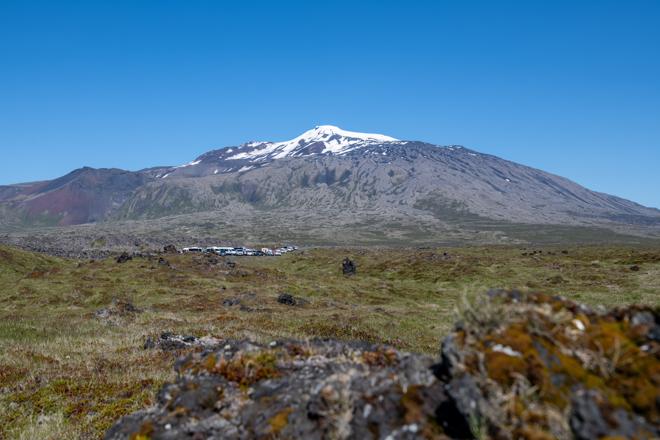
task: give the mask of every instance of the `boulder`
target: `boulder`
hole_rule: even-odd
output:
[[[240,298],[238,298],[232,297],[234,298],[229,298],[225,299],[222,301],[222,305],[225,307],[231,307],[236,305],[240,305],[241,301]]]
[[[169,244],[164,246],[163,251],[165,253],[174,254],[178,253],[178,252],[177,248],[174,245],[170,244]]]
[[[618,408],[611,406],[599,391],[580,388],[572,395],[571,403],[570,426],[575,440],[588,440],[602,438],[623,438],[638,439],[656,437],[659,431],[657,426],[653,428],[643,417],[639,417],[623,408]]]
[[[557,438],[595,439],[610,436],[621,438],[657,438],[660,434],[660,416],[657,403],[660,399],[660,344],[656,337],[660,314],[657,308],[638,306],[609,310],[592,309],[557,296],[517,292],[494,291],[482,296],[463,311],[461,320],[441,343],[439,359],[402,352],[387,346],[329,340],[277,341],[267,345],[244,341],[225,341],[213,338],[214,344],[200,346],[201,337],[164,334],[144,345],[166,349],[197,348],[175,362],[177,380],[163,387],[154,406],[122,418],[105,434],[108,440],[146,437],[154,439],[195,438],[245,439],[250,438],[387,438],[391,439],[446,438],[544,439]],[[296,305],[296,297],[282,293],[283,304]]]
[[[216,349],[224,342],[216,338],[209,336],[199,338],[192,335],[187,335],[175,334],[171,332],[162,332],[159,337],[148,336],[143,346],[144,349],[151,349],[158,348],[164,351],[173,351],[191,348]]]
[[[660,435],[658,412],[655,402],[660,398],[660,378],[653,372],[660,367],[660,344],[654,340],[654,330],[660,316],[657,309],[637,306],[600,312],[556,296],[516,292],[491,291],[485,301],[467,313],[465,319],[442,343],[440,362],[432,367],[436,377],[444,383],[447,397],[437,414],[445,434],[455,438],[467,438],[466,425],[474,436],[526,438],[563,438],[594,439],[609,435],[627,438],[652,438]],[[534,395],[533,406],[527,403],[530,395]]]
[[[288,293],[282,293],[277,297],[277,302],[289,306],[302,306],[308,304],[308,301],[302,298],[296,297]]]
[[[296,305],[296,301],[292,295],[286,293],[282,293],[278,296],[277,301],[278,303],[291,306],[295,306]]]
[[[435,421],[435,410],[444,395],[442,388],[429,369],[433,358],[403,353],[384,346],[345,343],[334,341],[285,342],[263,345],[242,341],[230,342],[217,351],[190,354],[177,365],[178,380],[162,387],[155,406],[123,418],[106,433],[106,440],[137,438],[148,428],[150,439],[201,438],[244,439],[255,438],[285,438],[312,439],[335,438],[372,438],[376,431],[380,438],[404,439],[443,438]]]
[[[345,275],[355,275],[357,270],[356,265],[353,261],[347,257],[343,260],[342,265],[342,273]]]
[[[126,252],[125,251],[116,258],[116,262],[119,263],[124,263],[128,261],[133,259],[133,257]]]

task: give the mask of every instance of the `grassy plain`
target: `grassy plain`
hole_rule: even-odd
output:
[[[404,350],[436,354],[442,337],[454,323],[460,298],[496,288],[512,288],[560,294],[591,305],[615,306],[633,303],[660,304],[660,248],[626,247],[556,247],[532,248],[491,246],[432,249],[345,248],[307,249],[276,258],[235,257],[231,268],[226,259],[196,255],[162,255],[170,264],[159,264],[158,258],[136,258],[120,265],[112,259],[100,261],[66,260],[0,246],[0,438],[99,438],[118,417],[150,404],[162,382],[173,379],[172,365],[177,353],[142,349],[145,339],[165,331],[223,338],[247,338],[262,341],[284,338],[326,337],[386,343]],[[114,299],[129,301],[143,311],[105,319],[96,318],[95,311],[109,306]],[[282,305],[275,300],[284,291],[309,301],[304,307]],[[341,274],[341,261],[346,255],[357,262],[358,274],[347,278]],[[226,299],[240,299],[240,304],[224,306]]]

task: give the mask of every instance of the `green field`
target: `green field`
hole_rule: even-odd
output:
[[[284,338],[325,337],[386,343],[407,351],[437,353],[441,339],[456,319],[456,310],[461,300],[494,288],[512,288],[560,294],[585,304],[611,306],[635,303],[660,305],[660,248],[629,247],[581,247],[529,248],[492,246],[433,249],[340,248],[308,249],[276,258],[234,257],[235,268],[226,264],[228,259],[193,255],[162,255],[170,264],[159,264],[158,258],[136,258],[120,265],[112,259],[100,261],[65,260],[0,246],[0,438],[98,438],[118,417],[150,404],[160,384],[175,377],[172,368],[176,353],[142,349],[145,339],[165,331],[223,338],[246,338],[262,341]],[[131,302],[142,311],[104,319],[96,318],[95,311],[109,306],[114,299]],[[309,302],[301,307],[278,304],[275,298],[284,291]],[[357,276],[346,277],[341,274],[341,260],[347,255],[359,266]],[[239,298],[241,305],[223,306],[223,300]]]

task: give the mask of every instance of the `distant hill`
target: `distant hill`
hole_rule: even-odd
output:
[[[118,169],[95,169],[85,166],[55,180],[0,187],[0,203],[3,209],[3,223],[18,226],[70,225],[95,222],[102,220],[111,212],[119,208],[133,193],[139,187],[151,180],[148,173],[126,171]]]

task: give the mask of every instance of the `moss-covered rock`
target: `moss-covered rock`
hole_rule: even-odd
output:
[[[228,341],[203,352],[192,352],[175,363],[179,380],[162,388],[156,407],[123,418],[106,434],[107,439],[125,439],[145,434],[150,439],[197,438],[389,438],[393,439],[446,438],[546,439],[561,438],[650,438],[660,435],[659,407],[660,397],[660,314],[657,309],[642,307],[596,311],[553,295],[492,292],[471,308],[464,309],[463,318],[442,343],[439,362],[425,356],[406,353],[384,346],[328,340],[279,342],[266,346],[245,341]]]
[[[510,292],[491,292],[489,300],[445,339],[440,364],[435,367],[437,377],[447,383],[450,390],[457,388],[455,408],[460,417],[452,417],[455,425],[459,419],[465,426],[478,419],[490,436],[497,438],[599,438],[607,435],[628,438],[647,438],[659,435],[660,369],[660,347],[656,333],[660,328],[660,315],[657,309],[633,306],[629,308],[598,312],[556,296]],[[468,388],[475,390],[468,396],[464,395]]]

